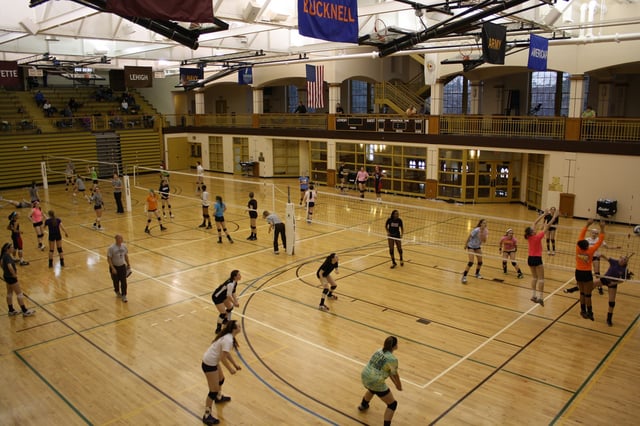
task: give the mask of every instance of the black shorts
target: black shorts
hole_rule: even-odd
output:
[[[621,281],[614,280],[603,277],[601,277],[600,280],[601,283],[606,286],[610,288],[617,288],[617,286]]]
[[[575,278],[577,282],[593,282],[593,275],[591,270],[587,271],[577,270],[575,272]]]
[[[308,202],[308,206],[310,207],[314,207],[315,206],[315,202]]]
[[[218,370],[218,367],[216,366],[210,366],[202,362],[201,366],[203,371],[203,372],[207,373],[208,372],[214,372]]]
[[[35,228],[43,225],[43,222],[42,221],[38,221],[40,222],[33,223],[33,227]]]
[[[392,391],[388,388],[384,391],[375,391],[368,389],[370,392],[379,397],[382,398],[389,394]]]
[[[214,216],[214,221],[217,222],[225,222],[225,220],[224,216]]]
[[[94,205],[94,210],[98,210],[102,209],[103,205],[102,207],[102,204],[98,205]]]
[[[19,280],[15,277],[11,276],[3,276],[4,279],[7,284],[10,285],[16,284],[18,281]]]
[[[249,211],[249,217],[254,219],[258,217],[258,213],[255,211]]]
[[[529,256],[527,262],[528,266],[533,267],[535,267],[543,265],[542,257],[540,256]]]

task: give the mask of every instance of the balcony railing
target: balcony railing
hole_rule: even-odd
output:
[[[447,115],[440,117],[440,134],[474,135],[481,136],[526,137],[544,138],[553,139],[565,139],[565,119],[562,117],[533,117],[525,116],[521,117],[503,116],[470,116]]]
[[[593,119],[585,119],[581,120],[580,139],[585,140],[614,141],[640,141],[640,119],[610,118],[595,118]]]

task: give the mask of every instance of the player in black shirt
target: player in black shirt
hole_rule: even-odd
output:
[[[331,253],[324,261],[323,263],[317,271],[316,275],[323,287],[322,295],[319,307],[320,310],[329,311],[329,309],[325,304],[325,298],[336,300],[339,298],[332,293],[338,286],[330,275],[330,273],[335,270],[338,274],[338,255],[335,253]]]
[[[394,253],[394,248],[397,247],[400,258],[400,265],[403,266],[404,264],[403,258],[402,241],[401,242],[403,231],[403,221],[399,218],[399,214],[398,210],[393,210],[390,217],[387,220],[385,226],[387,232],[389,251],[392,262],[391,270],[397,266]]]

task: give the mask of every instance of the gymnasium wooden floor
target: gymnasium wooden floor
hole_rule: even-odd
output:
[[[562,293],[574,276],[571,270],[547,268],[544,308],[530,302],[529,275],[522,248],[519,261],[527,278],[518,281],[512,269],[505,276],[497,259],[485,258],[482,281],[471,277],[467,285],[459,284],[466,254],[405,241],[405,266],[390,270],[386,240],[376,233],[317,223],[307,224],[299,208],[295,256],[274,255],[266,223],[259,218],[258,241],[246,241],[250,229],[244,208],[251,185],[225,185],[222,191],[229,208],[225,216],[236,244],[216,244],[216,233],[198,228],[201,217],[192,182],[182,176],[172,176],[174,219],[166,222],[168,230],[161,233],[154,222],[151,235],[144,234],[143,183],[156,189],[159,177],[148,175],[132,190],[133,212],[117,216],[108,185],[105,191],[106,209],[101,232],[92,229],[93,209],[85,200],[75,203],[62,184],[40,191],[44,210],[54,208],[70,234],[63,242],[66,267],[47,268],[47,253],[36,249],[36,237],[27,219],[28,209],[20,209],[26,258],[32,263],[19,269],[20,282],[37,314],[32,317],[7,317],[6,305],[0,306],[0,425],[26,425],[44,422],[51,425],[200,425],[207,388],[199,363],[212,338],[217,312],[210,299],[211,291],[227,278],[232,269],[240,269],[243,278],[238,289],[241,307],[233,312],[243,325],[238,355],[243,369],[236,375],[228,375],[223,391],[234,400],[216,408],[223,425],[380,425],[385,405],[376,399],[365,414],[356,410],[364,390],[360,383],[360,370],[389,334],[399,336],[398,356],[404,392],[393,391],[399,403],[393,424],[545,425],[550,424],[632,425],[640,415],[640,371],[638,367],[640,291],[634,282],[620,285],[612,328],[605,324],[607,297],[594,294],[595,323],[581,318],[575,295]],[[536,214],[518,205],[458,206],[402,197],[385,196],[385,203],[371,207],[386,218],[397,203],[426,205],[462,213],[532,220]],[[124,234],[135,274],[130,277],[129,304],[115,297],[107,270],[106,251],[116,233]],[[314,275],[322,259],[332,251],[340,255],[338,301],[331,301],[329,314],[317,309],[321,291]],[[276,180],[276,211],[284,218],[286,185],[298,196],[296,180]],[[264,185],[258,198],[260,210],[269,206],[269,193]],[[8,199],[27,198],[26,189],[1,192]],[[466,234],[448,236],[462,248]],[[2,218],[13,210],[0,201]],[[562,222],[579,227],[581,222],[566,219]],[[318,212],[327,207],[319,198]],[[476,223],[469,220],[465,233]]]

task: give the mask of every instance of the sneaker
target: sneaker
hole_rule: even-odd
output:
[[[16,316],[22,313],[23,312],[19,311],[13,310],[8,312],[8,316]]]
[[[482,274],[481,276],[478,272],[478,274],[475,274],[475,278],[479,279],[483,279]]]
[[[205,228],[206,227],[206,223],[205,225],[204,223],[198,226],[200,228]]]
[[[531,301],[535,303],[539,302],[538,301],[538,298],[534,296],[533,295],[530,299],[530,301]]]
[[[602,295],[604,294],[603,289],[601,286],[599,287],[598,288],[598,292],[601,296]]]
[[[202,421],[204,423],[208,425],[213,425],[218,424],[221,422],[216,418],[214,417],[210,414],[203,416]]]
[[[97,225],[94,223],[92,226],[92,227],[95,231],[97,229]]]
[[[588,316],[587,312],[583,311],[581,311],[580,314],[582,317],[582,318],[587,319],[588,317]]]
[[[248,240],[250,241],[253,240],[253,236],[251,234],[250,236],[245,239]]]
[[[170,218],[173,219],[175,217],[171,212],[170,214]]]
[[[363,405],[362,403],[358,406],[358,410],[361,411],[365,411],[369,408],[369,404]]]
[[[547,252],[547,255],[551,255],[551,251],[549,249]]]
[[[212,227],[213,226],[210,225],[206,226],[206,229],[212,229]]]
[[[390,269],[394,269],[397,265],[395,262],[390,266]]]
[[[161,232],[162,231],[166,231],[168,229],[162,225],[160,227]]]
[[[555,256],[556,252],[555,254],[555,250],[550,253],[552,254],[550,255]]]
[[[521,272],[519,273],[518,273],[517,277],[518,279],[522,279],[524,278],[524,274]]]
[[[611,320],[609,319],[608,318],[606,322],[609,327],[611,327],[613,325]]]
[[[400,266],[403,267],[404,266],[404,262],[402,259],[400,262]]]
[[[330,299],[333,300],[338,300],[338,296],[334,294],[331,295],[327,297]]]
[[[128,301],[127,297],[126,295],[122,295],[122,302],[127,303]]]
[[[229,402],[231,401],[231,397],[227,396],[221,396],[219,399],[215,399],[214,402],[215,404],[226,403],[224,402]]]
[[[121,297],[121,295],[120,291],[118,291],[114,290],[114,292],[116,295],[116,297]]]
[[[323,305],[319,305],[319,310],[323,311],[327,311],[328,313],[329,309],[326,305],[322,304]]]
[[[537,303],[541,305],[543,308],[544,306],[544,299],[542,298],[538,298],[537,301]]]
[[[222,240],[220,238],[217,242],[218,244],[222,244]]]
[[[594,316],[593,312],[589,312],[588,311],[587,316],[586,318],[591,319],[589,320],[594,321]]]
[[[234,243],[234,242],[230,236],[227,237],[229,242],[232,244]]]
[[[19,265],[24,266],[29,265],[29,262],[24,260],[20,260]]]
[[[464,284],[468,283],[467,282],[467,277],[465,276],[464,275],[461,279],[461,283]]]
[[[145,228],[144,232],[148,234],[150,234],[150,230],[147,228]]]
[[[32,316],[35,314],[35,310],[31,309],[27,309],[27,310],[22,312],[23,317],[27,317]]]
[[[279,251],[274,251],[275,256],[276,255],[279,255],[280,254]]]
[[[509,273],[505,270],[503,270],[503,274],[506,275]]]

